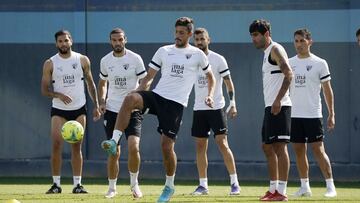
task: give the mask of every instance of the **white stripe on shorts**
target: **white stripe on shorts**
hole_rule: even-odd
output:
[[[288,135],[278,135],[277,138],[280,139],[290,139],[290,136]]]

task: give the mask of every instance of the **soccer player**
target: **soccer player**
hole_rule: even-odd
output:
[[[101,113],[104,114],[104,125],[107,138],[111,140],[116,120],[117,114],[126,95],[137,88],[139,84],[139,79],[146,77],[146,72],[142,58],[137,54],[125,48],[127,41],[125,33],[121,28],[115,28],[110,33],[110,43],[113,50],[101,59],[100,68],[100,79],[98,85],[100,108]],[[124,133],[128,143],[128,168],[130,175],[130,186],[133,197],[138,198],[143,196],[138,184],[138,175],[140,164],[140,159],[139,146],[141,131],[141,122],[144,118],[138,109],[137,111],[132,112],[130,122]],[[116,194],[116,184],[119,171],[119,164],[118,160],[120,156],[120,143],[119,141],[116,150],[109,154],[107,165],[109,185],[109,189],[105,197],[108,198],[113,198]]]
[[[335,197],[337,194],[335,189],[330,161],[328,155],[326,154],[323,140],[324,138],[324,133],[322,121],[322,107],[320,93],[322,88],[329,115],[327,119],[327,128],[329,131],[333,129],[335,125],[334,100],[333,92],[330,82],[331,78],[327,62],[323,59],[313,54],[310,50],[312,43],[311,32],[307,29],[300,29],[295,31],[294,36],[294,44],[297,55],[289,59],[290,64],[295,77],[290,88],[290,95],[292,103],[291,138],[292,145],[295,151],[297,167],[301,182],[301,186],[294,196],[311,196],[311,191],[309,183],[309,166],[307,156],[307,143],[309,143],[318,164],[326,181],[327,190],[324,197]]]
[[[117,117],[115,128],[112,139],[103,142],[102,147],[107,151],[113,151],[129,122],[131,113],[134,109],[138,109],[145,113],[156,114],[159,122],[158,131],[161,135],[161,146],[166,174],[166,182],[163,191],[157,202],[168,202],[175,191],[174,184],[174,179],[177,162],[176,155],[174,150],[175,140],[182,121],[183,108],[187,106],[189,95],[194,84],[197,78],[198,71],[202,70],[205,73],[208,80],[208,94],[204,99],[206,104],[211,107],[213,106],[213,98],[215,81],[210,67],[206,55],[199,49],[190,45],[188,40],[192,37],[194,27],[192,18],[187,17],[181,17],[175,21],[175,44],[163,46],[158,49],[149,65],[148,74],[142,80],[138,88],[139,92],[134,92],[126,96]],[[161,78],[153,91],[147,91],[156,74],[161,69]]]
[[[195,86],[195,100],[193,116],[192,135],[195,139],[196,145],[196,150],[197,166],[199,177],[199,185],[192,194],[195,195],[208,195],[208,186],[207,171],[208,165],[207,154],[208,140],[211,129],[214,133],[215,140],[221,153],[230,176],[230,184],[231,186],[230,195],[236,195],[240,194],[240,190],[233,153],[229,147],[227,139],[228,130],[226,113],[233,119],[237,114],[235,99],[235,90],[227,63],[224,57],[210,50],[209,51],[210,38],[208,32],[205,28],[197,28],[194,33],[194,42],[195,46],[202,50],[207,56],[213,72],[216,82],[214,94],[214,103],[213,108],[206,105],[203,100],[207,96],[208,86],[205,75],[200,71]],[[230,102],[225,114],[224,110],[225,102],[222,89],[223,80],[225,84],[229,96]]]
[[[75,120],[82,124],[85,130],[86,118],[86,106],[85,108],[86,99],[84,89],[84,79],[87,85],[88,92],[94,104],[93,115],[94,122],[100,118],[99,107],[95,83],[94,83],[90,67],[90,62],[88,57],[76,52],[71,49],[73,41],[70,32],[66,30],[61,30],[55,33],[55,40],[58,53],[44,62],[41,86],[42,95],[52,98],[51,119],[52,152],[51,155],[51,164],[53,180],[53,184],[46,194],[61,193],[62,191],[60,182],[60,178],[62,161],[62,156],[63,140],[60,133],[62,125],[67,121],[71,120]],[[73,180],[74,186],[73,193],[87,193],[81,183],[81,178],[83,162],[81,147],[82,141],[71,145],[71,160],[73,175]]]
[[[267,21],[262,19],[253,21],[249,28],[252,41],[255,47],[264,51],[264,55],[262,68],[263,80],[263,89],[265,105],[265,111],[262,130],[262,147],[267,160],[270,179],[270,188],[260,200],[265,201],[287,201],[286,190],[289,167],[289,157],[287,147],[290,138],[291,116],[291,103],[289,95],[289,88],[293,75],[288,62],[288,57],[284,48],[279,44],[273,41],[271,37],[271,24]]]
[[[357,41],[360,47],[360,28],[359,28],[356,33]]]

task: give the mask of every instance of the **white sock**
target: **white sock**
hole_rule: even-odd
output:
[[[138,176],[139,172],[133,173],[129,171],[130,175],[130,185],[131,187],[137,185],[138,183]]]
[[[300,178],[301,184],[301,188],[308,189],[310,189],[309,178],[302,178],[301,180]]]
[[[81,176],[73,176],[73,184],[75,188],[79,183],[81,186]]]
[[[53,176],[53,183],[57,183],[55,184],[60,187],[60,176]]]
[[[278,184],[278,180],[270,180],[269,192],[271,193],[275,193],[275,190],[277,190]]]
[[[234,174],[230,174],[230,185],[236,184],[234,185],[239,186],[238,178],[236,173]]]
[[[167,176],[166,174],[166,181],[165,185],[173,189],[174,187],[174,180],[175,174],[172,176]]]
[[[200,178],[199,181],[200,186],[201,186],[207,189],[208,187],[208,178]]]
[[[333,179],[331,179],[333,178],[329,179],[324,180],[326,181],[326,185],[327,189],[330,189],[335,191],[335,187]]]
[[[118,143],[123,133],[119,130],[114,129],[112,137],[113,141],[114,139],[116,143]]]
[[[280,194],[285,195],[286,195],[287,181],[279,181],[278,184],[278,189],[277,189]]]
[[[116,191],[117,178],[113,179],[108,179],[109,183],[109,189]]]

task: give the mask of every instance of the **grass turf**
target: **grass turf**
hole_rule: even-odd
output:
[[[144,194],[143,198],[136,200],[132,198],[128,184],[128,180],[120,180],[117,187],[118,195],[113,199],[105,199],[104,195],[107,190],[107,182],[106,178],[102,179],[84,178],[83,184],[90,194],[81,194],[77,195],[71,194],[72,188],[72,180],[68,178],[63,178],[62,183],[63,194],[47,195],[44,192],[51,187],[51,178],[0,178],[0,202],[6,202],[11,199],[16,199],[22,202],[65,202],[132,202],[136,203],[145,202],[156,202],[157,199],[163,187],[164,180],[140,180],[140,186]],[[228,181],[210,181],[209,186],[210,194],[206,196],[191,196],[190,193],[197,187],[197,181],[176,181],[176,191],[170,202],[259,202],[259,198],[267,189],[268,182],[252,182],[246,181],[240,182],[242,190],[240,196],[229,196],[230,187]],[[305,198],[297,198],[290,196],[298,189],[299,183],[290,182],[288,186],[289,201],[294,202],[360,202],[360,182],[343,183],[339,182],[335,183],[337,188],[338,196],[330,199],[323,197],[325,190],[325,183],[311,182],[313,196]]]

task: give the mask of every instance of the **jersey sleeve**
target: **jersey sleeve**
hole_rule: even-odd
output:
[[[226,77],[224,76],[230,75],[230,71],[226,60],[224,57],[220,56],[219,59],[218,64],[219,62],[219,73],[221,77]]]
[[[136,58],[136,63],[135,61],[136,67],[136,74],[139,79],[140,79],[144,78],[147,74],[143,61],[141,57],[142,56],[137,55]]]
[[[204,51],[199,51],[200,55],[199,53],[200,58],[199,61],[199,66],[202,70],[205,73],[209,73],[207,72],[211,71],[211,67],[208,60],[207,56],[202,52]]]
[[[320,80],[322,83],[327,81],[330,80],[331,80],[329,68],[327,63],[324,59],[321,63],[320,76]]]
[[[105,58],[101,59],[100,66],[100,70],[99,77],[103,80],[107,80],[108,75],[105,64],[104,59]]]
[[[150,63],[149,62],[149,67],[150,67],[156,70],[157,71],[159,71],[161,69],[162,63],[163,48],[159,48],[154,55]]]

